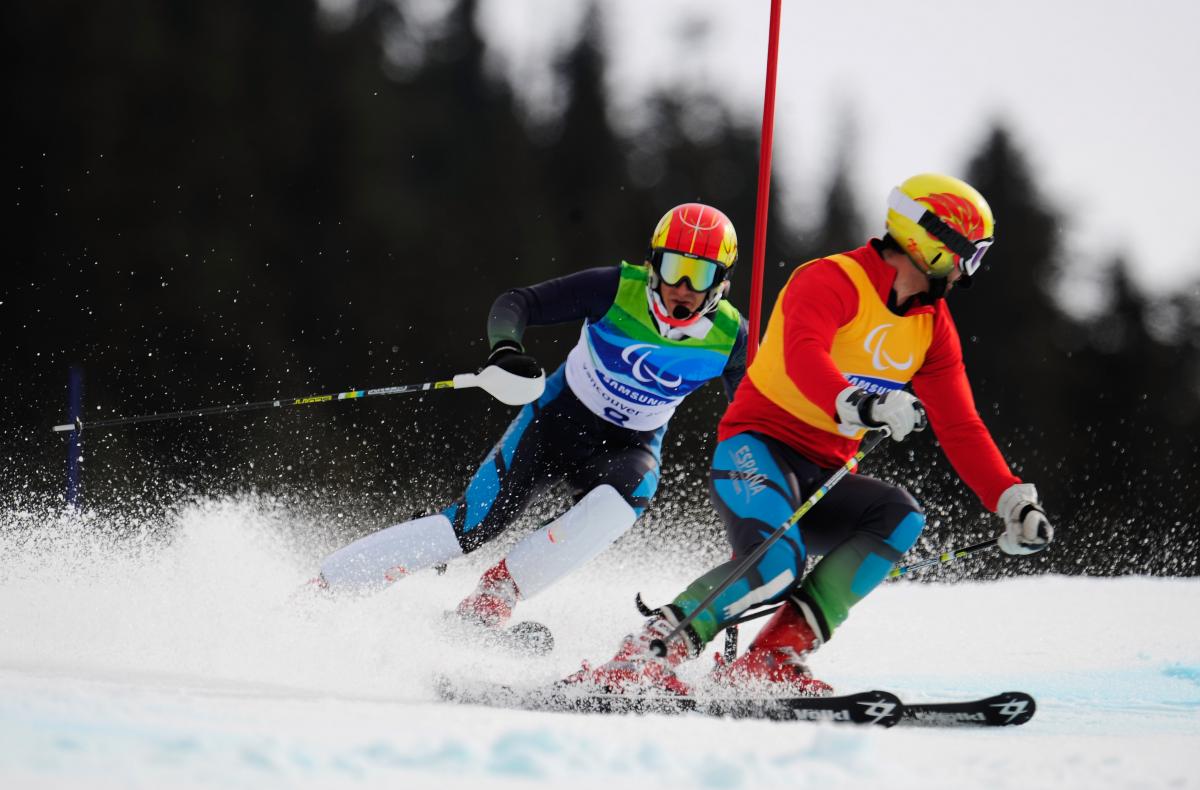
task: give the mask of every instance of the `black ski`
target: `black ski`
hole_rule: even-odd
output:
[[[907,725],[930,726],[1015,726],[1028,722],[1036,713],[1036,702],[1032,696],[1023,692],[1005,692],[994,696],[969,701],[929,703],[905,703],[902,722]]]
[[[547,626],[533,621],[525,621],[503,628],[489,628],[463,619],[452,611],[445,613],[444,620],[449,638],[461,638],[481,647],[496,648],[519,655],[541,656],[550,653],[554,646],[554,636]]]
[[[436,683],[437,692],[442,699],[459,703],[547,712],[574,712],[630,714],[669,714],[696,713],[719,717],[764,719],[790,721],[823,721],[892,726],[900,722],[903,706],[895,695],[884,691],[870,691],[840,696],[771,698],[657,696],[608,694],[564,686],[519,690],[507,685],[482,683],[460,684],[441,676]]]
[[[694,713],[719,717],[763,719],[785,721],[822,721],[877,725],[885,727],[896,725],[950,727],[979,726],[1016,726],[1028,722],[1036,713],[1036,701],[1025,692],[1007,692],[989,697],[965,701],[904,703],[893,693],[878,690],[825,697],[795,697],[773,698],[655,696],[606,694],[569,686],[554,686],[522,690],[505,685],[480,682],[461,684],[443,676],[437,679],[436,688],[441,699],[458,703],[536,711],[631,714],[673,714]]]
[[[899,722],[903,707],[898,697],[887,691],[873,690],[853,694],[822,697],[796,697],[751,699],[735,698],[704,698],[696,701],[696,710],[709,715],[737,718],[753,718],[777,720],[821,721],[868,724],[890,727]]]
[[[478,636],[478,643],[485,646],[499,647],[514,653],[530,655],[545,655],[553,650],[554,640],[552,632],[543,624],[532,621],[525,621],[508,627],[496,630],[482,629]]]

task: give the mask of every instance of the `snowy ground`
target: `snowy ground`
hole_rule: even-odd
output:
[[[284,544],[278,527],[288,516],[255,503],[221,502],[186,509],[174,540],[105,542],[97,525],[62,525],[34,540],[26,532],[0,530],[0,788],[97,787],[561,787],[610,789],[621,783],[684,788],[1198,787],[1194,755],[1200,748],[1200,579],[1039,577],[984,584],[891,583],[875,593],[813,662],[818,673],[844,691],[886,687],[906,698],[959,698],[1021,688],[1038,697],[1040,713],[1025,727],[989,731],[876,730],[827,724],[732,722],[694,717],[614,717],[528,713],[453,706],[435,701],[429,680],[436,671],[531,683],[577,669],[580,658],[604,659],[639,620],[631,604],[634,590],[658,603],[676,592],[700,567],[679,567],[666,574],[610,555],[520,611],[553,627],[559,648],[548,658],[520,662],[449,643],[438,637],[437,618],[473,586],[481,561],[407,580],[377,596],[356,602],[299,601],[289,598],[317,559]]]

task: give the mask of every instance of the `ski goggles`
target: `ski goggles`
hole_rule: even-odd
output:
[[[974,275],[981,265],[984,255],[994,242],[994,238],[990,237],[976,241],[971,240],[948,225],[936,215],[895,187],[888,196],[888,207],[917,224],[942,243],[959,258],[958,267],[967,277]]]
[[[668,285],[675,286],[687,278],[690,289],[699,292],[705,292],[723,280],[727,271],[726,267],[716,262],[682,253],[656,249],[651,256],[651,263],[661,280]]]

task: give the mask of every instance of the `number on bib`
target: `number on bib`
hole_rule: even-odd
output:
[[[630,418],[630,416],[618,411],[609,405],[604,408],[604,416],[619,425],[624,425]]]

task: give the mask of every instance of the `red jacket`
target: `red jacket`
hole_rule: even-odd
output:
[[[822,258],[797,269],[779,296],[771,321],[785,319],[782,339],[769,345],[782,359],[756,359],[717,428],[720,441],[740,432],[751,431],[777,438],[824,468],[839,467],[856,451],[860,441],[806,421],[798,412],[764,394],[752,379],[786,375],[799,394],[836,420],[835,396],[850,384],[831,356],[836,334],[853,323],[864,307],[859,289],[836,261]],[[933,314],[932,329],[920,366],[911,376],[912,388],[925,407],[933,430],[957,474],[992,511],[1001,493],[1020,479],[1013,475],[978,413],[965,371],[959,335],[944,299],[929,305],[919,305],[903,315]],[[886,305],[896,273],[870,244],[845,254],[861,267],[879,299]]]

